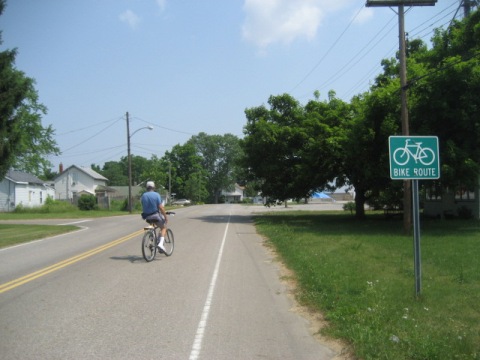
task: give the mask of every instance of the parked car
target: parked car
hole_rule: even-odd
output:
[[[177,199],[179,200],[175,200],[172,204],[173,205],[187,205],[191,204],[191,201],[187,199]]]

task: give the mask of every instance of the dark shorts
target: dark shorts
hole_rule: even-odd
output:
[[[154,222],[161,228],[163,228],[165,225],[165,220],[163,216],[159,213],[157,213],[147,216],[145,220],[148,222]]]

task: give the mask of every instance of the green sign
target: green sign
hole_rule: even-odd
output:
[[[440,175],[438,137],[434,136],[389,136],[390,175],[391,179],[397,180],[404,179],[438,179]]]

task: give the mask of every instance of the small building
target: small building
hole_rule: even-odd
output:
[[[480,219],[480,177],[479,179],[479,186],[472,189],[469,189],[465,187],[459,187],[455,189],[443,189],[432,182],[425,185],[425,193],[423,201],[423,214],[428,217],[447,218],[452,217],[471,218]]]
[[[241,186],[237,184],[234,185],[234,189],[235,190],[231,191],[222,190],[221,194],[224,198],[225,199],[225,203],[238,203],[243,201],[244,197],[244,187]]]
[[[30,208],[43,206],[48,197],[55,198],[55,191],[53,188],[37,177],[31,174],[25,172],[13,170],[9,170],[4,178],[0,183],[0,212],[9,212],[14,211],[17,206],[21,206]]]
[[[58,200],[67,200],[75,204],[81,194],[91,194],[95,195],[97,187],[102,186],[106,187],[108,179],[98,173],[90,168],[72,165],[56,176],[54,180],[55,190],[55,198]]]

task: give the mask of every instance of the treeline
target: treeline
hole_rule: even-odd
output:
[[[144,185],[147,180],[154,180],[159,190],[163,188],[176,194],[175,198],[187,198],[197,202],[218,203],[222,190],[233,190],[234,183],[239,181],[238,161],[241,156],[241,151],[238,137],[230,134],[220,135],[210,135],[202,133],[191,137],[184,145],[176,145],[162,157],[152,156],[151,160],[140,156],[132,155],[131,163],[132,175],[132,185]],[[93,164],[92,168],[107,178],[110,186],[124,186],[128,184],[128,158],[124,157],[119,161],[106,162],[103,167]]]

